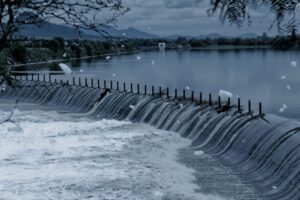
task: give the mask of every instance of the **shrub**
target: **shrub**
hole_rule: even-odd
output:
[[[75,56],[76,58],[80,58],[81,56],[81,49],[78,45],[74,44],[73,43],[70,47],[70,48],[72,52]]]
[[[25,46],[20,44],[21,43],[17,43],[13,48],[12,46],[11,52],[12,56],[17,62],[21,62],[22,63],[26,62],[27,52],[27,50]]]
[[[93,47],[89,44],[87,44],[84,46],[85,50],[87,56],[93,56]]]
[[[62,50],[64,50],[64,39],[59,37],[56,37],[52,39],[49,43],[49,49],[56,53]]]

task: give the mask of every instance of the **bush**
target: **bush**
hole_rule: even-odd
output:
[[[49,49],[56,53],[60,51],[64,50],[64,39],[59,37],[56,37],[52,39],[49,43]]]
[[[73,43],[70,47],[70,48],[72,52],[75,56],[76,58],[80,58],[81,56],[81,49],[78,45],[74,44]]]
[[[25,61],[26,63],[27,51],[27,50],[25,46],[20,44],[21,43],[17,43],[11,50],[12,57],[18,62],[24,63]]]
[[[84,46],[85,50],[87,56],[93,56],[93,47],[89,44],[87,44]]]
[[[0,52],[0,67],[6,66],[8,64],[7,62],[8,58],[11,58],[11,50],[7,48],[6,48],[1,51]]]
[[[289,49],[294,46],[294,42],[289,38],[285,37],[276,37],[272,42],[272,47],[276,49],[280,49],[284,50]]]

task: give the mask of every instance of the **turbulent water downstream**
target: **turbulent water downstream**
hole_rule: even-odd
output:
[[[97,88],[88,88],[47,83],[20,82],[18,87],[8,88],[1,93],[2,102],[1,107],[1,130],[2,139],[0,145],[1,172],[0,185],[2,199],[205,199],[260,199],[300,199],[300,147],[299,122],[267,115],[265,119],[237,112],[235,108],[219,113],[211,106],[183,101],[152,96],[101,90]],[[31,104],[19,104],[10,118],[14,100]],[[45,110],[45,106],[61,112]],[[31,103],[43,106],[40,110]],[[192,147],[188,146],[192,140]]]

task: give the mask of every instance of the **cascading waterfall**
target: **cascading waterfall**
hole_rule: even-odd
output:
[[[246,180],[250,180],[266,198],[275,199],[300,199],[300,123],[268,114],[264,119],[259,116],[252,116],[238,112],[233,108],[225,112],[216,112],[214,108],[205,104],[200,105],[186,100],[182,100],[122,92],[111,90],[87,87],[73,86],[42,82],[24,81],[16,81],[16,86],[7,88],[0,93],[0,98],[9,99],[49,106],[57,109],[94,117],[121,120],[128,120],[139,123],[146,123],[161,129],[177,132],[182,136],[191,139],[191,144],[196,150],[200,149],[219,158],[226,164],[233,168]]]

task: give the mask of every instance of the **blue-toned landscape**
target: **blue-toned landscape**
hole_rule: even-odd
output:
[[[0,199],[9,200],[25,199],[32,200],[56,199],[69,200],[85,199],[104,200],[298,200],[300,196],[300,65],[300,36],[298,32],[298,1],[254,1],[158,0],[144,2],[139,0],[79,1],[0,1]]]

